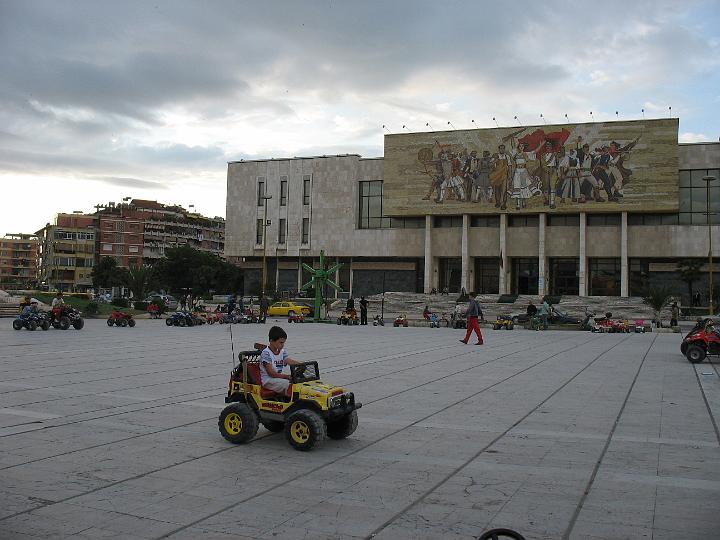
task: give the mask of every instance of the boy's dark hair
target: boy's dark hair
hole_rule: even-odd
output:
[[[269,341],[276,341],[279,339],[283,338],[287,339],[287,335],[285,331],[280,327],[278,326],[274,326],[270,328],[268,336]]]

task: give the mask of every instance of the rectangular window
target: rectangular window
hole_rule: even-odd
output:
[[[383,216],[383,181],[361,181],[359,184],[359,221],[358,226],[360,229],[377,228],[387,228],[391,227],[391,219]]]
[[[462,227],[463,221],[462,216],[434,216],[433,221],[433,228],[455,228]]]
[[[256,222],[256,245],[259,245],[263,243],[263,220],[261,219],[257,219]]]
[[[280,206],[287,206],[288,188],[288,183],[287,176],[280,176]]]
[[[278,244],[285,244],[286,242],[286,219],[279,219],[278,240]]]
[[[696,170],[679,170],[679,206],[680,214],[678,220],[680,224],[695,224],[700,225],[708,223],[708,213],[707,206],[708,194],[710,201],[710,223],[720,224],[720,169],[700,169]],[[708,176],[715,177],[715,181],[706,182],[703,178]]]
[[[621,267],[619,258],[590,258],[588,266],[590,279],[589,280],[589,296],[620,296],[620,287]]]
[[[539,223],[538,215],[519,215],[517,216],[509,216],[508,223],[508,227],[538,227]]]
[[[129,253],[138,253],[138,246],[129,246]]]
[[[471,216],[470,221],[470,227],[478,227],[499,228],[500,224],[500,216]]]
[[[425,224],[425,217],[406,217],[404,218],[384,218],[382,221],[389,220],[389,228],[424,228]]]
[[[263,206],[265,201],[264,199],[265,193],[265,177],[258,177],[257,184],[257,206]]]
[[[620,214],[591,214],[587,216],[587,226],[619,226],[621,223],[621,219]]]
[[[113,248],[112,244],[103,244],[103,251],[108,252],[112,252]]]
[[[303,205],[310,205],[311,185],[311,175],[303,175]]]
[[[631,226],[644,225],[648,226],[661,225],[675,225],[679,224],[679,214],[628,214],[628,225]]]
[[[303,218],[302,225],[302,238],[301,243],[304,244],[309,244],[310,224],[309,218]]]
[[[547,215],[547,226],[568,226],[579,227],[579,214],[560,214],[558,215]]]

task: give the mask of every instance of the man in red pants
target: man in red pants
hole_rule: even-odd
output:
[[[478,323],[478,318],[480,314],[480,307],[479,302],[475,299],[475,295],[471,293],[468,308],[466,313],[467,321],[467,330],[465,338],[460,340],[462,343],[467,344],[470,337],[473,331],[477,334],[478,340],[477,345],[483,345],[483,338]]]

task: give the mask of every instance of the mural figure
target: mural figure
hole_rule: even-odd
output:
[[[507,204],[507,198],[509,182],[513,172],[513,161],[511,156],[506,153],[505,144],[498,145],[498,152],[492,156],[492,161],[493,169],[489,176],[490,182],[493,189],[495,200],[495,207],[505,211]]]
[[[511,198],[515,199],[516,203],[516,209],[526,208],[527,204],[527,200],[531,197],[531,178],[528,169],[528,162],[535,159],[535,152],[527,152],[527,143],[520,142],[517,149],[513,150],[514,171],[512,185]]]

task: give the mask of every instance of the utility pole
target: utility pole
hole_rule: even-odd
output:
[[[713,257],[712,234],[711,212],[710,193],[710,184],[716,180],[716,177],[712,176],[704,176],[703,179],[706,183],[706,191],[707,199],[706,203],[709,244],[709,250],[708,254],[709,260],[709,273],[708,277],[709,295],[709,314],[711,318],[714,314],[713,289]]]
[[[263,194],[262,198],[264,202],[263,235],[263,247],[262,270],[261,297],[265,297],[266,287],[266,275],[267,271],[266,264],[266,249],[267,227],[267,210],[268,200],[272,199],[272,195]]]

